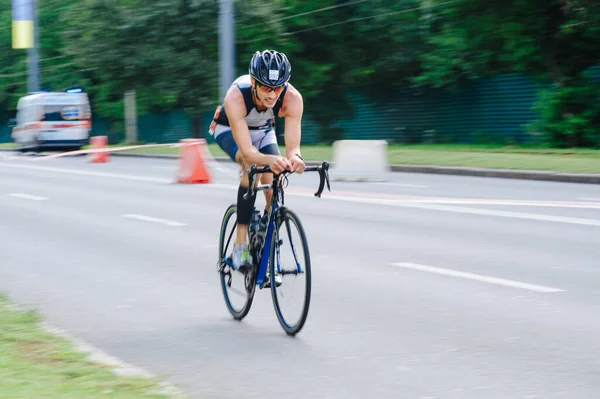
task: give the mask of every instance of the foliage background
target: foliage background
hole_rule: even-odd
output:
[[[342,136],[346,130],[340,120],[353,118],[358,111],[357,102],[384,106],[408,91],[415,96],[441,92],[459,96],[468,83],[504,74],[524,74],[540,85],[539,96],[533,105],[538,117],[522,127],[554,147],[600,146],[600,89],[591,71],[600,65],[600,3],[592,0],[347,0],[236,0],[235,5],[237,75],[246,73],[249,59],[256,49],[274,48],[287,53],[293,65],[292,83],[301,91],[305,100],[307,117],[320,128],[320,142],[330,142]],[[95,114],[109,122],[114,130],[123,130],[123,94],[126,89],[136,89],[139,115],[183,109],[191,119],[196,135],[202,135],[203,116],[218,104],[218,0],[204,0],[39,0],[42,86],[58,90],[81,85],[91,96]],[[3,1],[0,5],[0,106],[0,120],[7,120],[14,112],[18,98],[26,93],[27,63],[25,51],[11,49],[11,3]]]

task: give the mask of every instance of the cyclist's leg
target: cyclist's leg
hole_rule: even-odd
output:
[[[257,147],[261,153],[268,155],[281,155],[278,146],[275,132],[272,130],[266,132],[262,139],[258,144]],[[273,196],[272,190],[265,190],[264,192],[266,205],[265,212],[260,222],[260,228],[265,229],[267,228],[267,218],[268,212]],[[262,184],[272,184],[274,178],[272,174],[263,174],[261,181]],[[282,276],[276,273],[275,280],[276,286],[280,286],[282,283]],[[270,274],[270,268],[267,271],[267,283],[265,287],[271,287]]]
[[[236,238],[234,248],[234,265],[238,267],[250,261],[250,256],[248,250],[248,228],[256,198],[255,194],[247,199],[242,198],[248,191],[249,182],[246,173],[243,173],[238,189],[237,202],[237,219]],[[242,157],[231,131],[228,127],[218,125],[215,129],[215,140],[221,149],[233,160],[242,166],[244,171],[251,165],[245,165]]]
[[[271,129],[260,133],[260,136],[256,137],[253,137],[253,143],[258,149],[261,153],[268,155],[280,155],[279,149],[275,132],[275,130]],[[266,205],[265,211],[269,209],[272,199],[272,190],[264,190]],[[272,184],[273,180],[273,174],[263,174],[261,177],[261,183],[267,185]]]
[[[238,147],[233,137],[230,127],[222,125],[216,125],[213,130],[214,134],[214,138],[219,147],[236,163],[236,155],[238,151]]]
[[[277,143],[273,144],[270,144],[260,149],[259,151],[264,154],[271,155],[280,155],[280,152]],[[272,184],[273,180],[273,174],[262,174],[261,184]],[[265,190],[264,192],[266,203],[266,209],[269,209],[271,203],[272,197],[272,190]]]

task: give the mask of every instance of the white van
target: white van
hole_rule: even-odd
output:
[[[88,144],[91,131],[91,111],[88,96],[81,89],[64,92],[46,92],[32,93],[19,99],[17,106],[17,113],[16,122],[12,132],[12,138],[15,142],[20,144],[18,149],[23,152],[28,151],[55,150],[77,150]]]

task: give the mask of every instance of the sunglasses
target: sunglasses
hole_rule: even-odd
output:
[[[257,83],[257,87],[258,87],[260,91],[266,94],[271,93],[269,92],[273,91],[277,94],[280,94],[283,90],[284,87],[283,86],[273,87],[265,86],[261,84]]]

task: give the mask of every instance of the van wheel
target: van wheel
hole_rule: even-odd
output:
[[[33,151],[37,154],[39,154],[41,152],[41,148],[39,140],[36,138],[34,141],[34,147]]]

